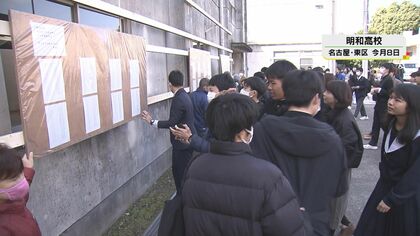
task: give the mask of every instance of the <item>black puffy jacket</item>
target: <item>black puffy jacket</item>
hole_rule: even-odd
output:
[[[210,153],[203,154],[193,161],[186,175],[182,193],[184,220],[187,235],[199,236],[204,235],[212,236],[223,235],[238,236],[257,235],[304,235],[304,220],[294,193],[288,181],[277,167],[266,161],[258,159],[251,155],[250,147],[243,143],[213,141],[210,146]]]

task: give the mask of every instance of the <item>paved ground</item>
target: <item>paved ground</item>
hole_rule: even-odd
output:
[[[378,164],[380,160],[380,149],[376,150],[364,150],[362,161],[360,165],[357,169],[353,169],[352,176],[352,180],[350,188],[350,192],[349,205],[346,214],[353,223],[357,223],[361,213],[379,177]],[[370,120],[363,120],[357,119],[362,135],[370,132],[371,127],[373,119],[373,104],[365,104],[366,109]],[[379,139],[378,147],[382,146],[381,145],[382,137],[382,130],[381,135]],[[354,104],[351,111],[354,112]],[[364,140],[365,145],[368,141]]]

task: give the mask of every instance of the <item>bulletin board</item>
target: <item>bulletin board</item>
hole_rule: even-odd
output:
[[[40,157],[104,132],[129,121],[140,115],[140,111],[147,108],[146,65],[145,42],[143,38],[118,32],[90,27],[55,19],[30,14],[11,10],[9,14],[11,22],[12,40],[16,63],[18,91],[25,143],[28,150],[34,152],[35,157]]]
[[[227,72],[231,72],[231,60],[229,56],[225,55],[221,55],[219,56],[220,58],[220,63],[221,73]]]
[[[189,53],[189,64],[190,86],[191,91],[195,91],[199,86],[199,82],[202,78],[206,78],[210,79],[211,77],[211,63],[210,52],[197,49],[193,48],[190,48]]]

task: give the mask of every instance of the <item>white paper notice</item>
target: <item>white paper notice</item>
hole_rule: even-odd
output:
[[[42,83],[42,89],[43,93],[44,103],[47,103],[65,100],[65,94],[63,74],[62,63],[62,59],[39,59]]]
[[[139,88],[133,88],[135,89],[131,89],[131,97],[132,111],[132,115],[133,117],[140,114],[141,107],[140,106],[140,92]]]
[[[96,66],[96,62],[95,58],[80,58],[81,80],[82,78],[82,94],[85,95],[90,94],[97,93],[97,83]]]
[[[129,61],[130,69],[130,88],[139,87],[139,61],[137,60],[131,60]]]
[[[113,120],[113,124],[123,121],[124,117],[123,102],[122,91],[116,91],[118,92],[113,92],[111,93],[112,103]]]
[[[96,95],[91,95],[93,96],[89,96],[83,97],[84,110],[85,118],[85,123],[86,133],[89,133],[96,130],[100,128],[100,118],[98,102],[98,96]]]
[[[45,110],[48,132],[50,148],[53,148],[70,141],[70,137],[67,112],[66,103],[62,102],[63,103],[58,103],[45,106]]]
[[[220,55],[220,61],[222,72],[224,72],[229,71],[230,73],[230,57],[225,55]]]
[[[109,59],[110,74],[111,82],[111,91],[119,90],[122,89],[122,81],[121,68],[121,64],[120,59]]]
[[[34,53],[35,56],[66,56],[65,45],[65,40],[64,27],[55,25],[38,23],[36,22],[30,22],[32,34]]]

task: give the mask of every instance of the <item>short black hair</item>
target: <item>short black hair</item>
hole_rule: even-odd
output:
[[[168,77],[169,82],[174,86],[177,87],[183,86],[183,82],[184,78],[183,73],[178,70],[174,70],[172,71],[171,71]]]
[[[256,103],[252,101],[249,97],[234,93],[230,93],[219,96],[212,100],[208,106],[206,113],[206,121],[209,129],[215,138],[216,140],[233,142],[236,134],[245,129],[251,129],[252,126],[257,120],[259,113]]]
[[[412,78],[419,76],[420,76],[420,71],[417,71],[412,73],[411,72],[410,77],[414,77]]]
[[[244,86],[248,86],[253,90],[257,91],[258,95],[257,97],[260,98],[266,91],[266,86],[262,79],[258,77],[250,77],[243,81],[244,85]]]
[[[379,66],[382,67],[383,67],[389,70],[392,70],[394,66],[394,64],[392,63],[384,63]]]
[[[285,60],[280,60],[275,62],[271,65],[270,66],[265,73],[266,76],[269,77],[277,79],[283,79],[286,73],[290,71],[298,69],[296,67],[296,66],[289,61]]]
[[[325,73],[324,76],[324,84],[329,84],[327,83],[333,80],[335,80],[335,78],[334,74],[330,73]]]
[[[268,68],[266,67],[262,67],[261,70],[261,72],[265,73],[266,72]]]
[[[255,72],[253,76],[256,77],[258,77],[264,80],[265,78],[265,74],[263,72],[259,71],[260,72]]]
[[[329,84],[327,83],[333,80],[335,80],[335,77],[333,73],[325,73],[324,76],[324,84]]]
[[[395,64],[391,63],[392,66],[391,67],[389,70],[389,72],[395,74],[393,75],[397,74],[398,70],[397,66]]]
[[[0,144],[0,180],[4,180],[11,179],[18,177],[22,172],[24,168],[22,160],[18,153],[15,149],[9,147],[5,144]]]
[[[210,79],[209,84],[211,86],[216,86],[220,92],[221,91],[227,90],[231,88],[236,88],[236,86],[235,82],[231,76],[231,75],[227,73],[222,73],[224,74],[219,74],[215,75]]]
[[[313,71],[320,72],[322,75],[324,72],[324,70],[322,69],[323,68],[318,66],[312,69]]]
[[[358,71],[363,72],[363,68],[361,67],[359,67],[355,70]]]
[[[209,83],[209,79],[207,78],[202,78],[199,82],[199,88],[203,89],[206,85],[207,87]]]
[[[352,101],[352,91],[350,87],[347,82],[339,80],[334,80],[329,82],[328,82],[326,86],[326,90],[333,94],[333,95],[336,100],[335,108],[339,109],[343,109],[343,108],[347,109],[347,107],[351,105]]]
[[[309,105],[314,96],[318,94],[321,98],[323,87],[322,82],[323,78],[321,78],[318,72],[298,70],[294,70],[286,74],[283,80],[283,88],[286,100],[289,105],[300,107],[304,107]]]

